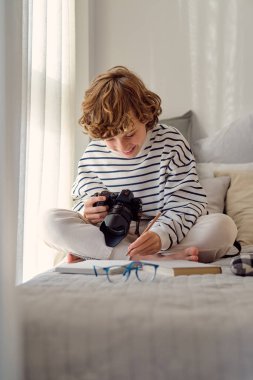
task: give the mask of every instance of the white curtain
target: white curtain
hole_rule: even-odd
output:
[[[190,70],[191,96],[192,108],[197,116],[196,127],[201,127],[202,137],[214,134],[215,132],[234,121],[238,118],[252,112],[253,93],[252,88],[252,68],[253,60],[252,47],[248,42],[253,30],[252,23],[253,2],[249,0],[210,0],[206,1],[192,0],[185,2],[181,1],[181,13],[185,21],[188,35],[187,48],[189,54]]]
[[[36,274],[52,267],[54,260],[53,251],[44,244],[42,236],[42,220],[45,210],[52,207],[71,208],[70,190],[73,179],[74,160],[75,110],[74,100],[75,64],[75,0],[27,0],[26,4],[28,16],[27,25],[27,79],[25,96],[27,100],[26,118],[27,122],[27,134],[24,149],[26,153],[24,208],[23,261],[23,280],[27,280]]]

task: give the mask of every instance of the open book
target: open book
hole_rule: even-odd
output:
[[[188,275],[209,274],[217,274],[222,273],[222,268],[218,265],[201,263],[183,260],[154,261],[148,261],[142,260],[143,263],[147,262],[148,263],[158,264],[157,274],[164,274],[168,276]],[[62,263],[55,267],[55,271],[60,273],[85,274],[95,274],[94,269],[95,265],[97,274],[105,274],[104,267],[115,266],[121,267],[122,271],[117,271],[114,273],[121,273],[124,271],[124,267],[130,264],[132,262],[128,260],[88,260],[75,263]]]
[[[107,273],[103,270],[103,268],[113,266],[117,266],[123,269],[122,270],[117,272],[121,273],[124,271],[124,267],[130,264],[132,262],[128,260],[85,260],[87,261],[82,261],[74,263],[62,263],[56,266],[55,269],[56,272],[64,273],[81,274],[90,274],[95,275],[94,266],[96,267],[96,273],[102,275]]]

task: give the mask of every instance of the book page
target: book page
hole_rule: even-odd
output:
[[[102,268],[112,266],[124,266],[128,265],[133,261],[125,260],[85,260],[79,262],[69,263],[65,262],[58,265],[53,269],[57,272],[64,273],[77,273],[90,274],[94,274],[94,266],[95,266],[98,274],[105,274],[104,270],[99,270],[99,268]]]

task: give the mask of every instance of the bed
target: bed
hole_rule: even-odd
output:
[[[253,314],[253,277],[248,276],[244,277],[234,275],[230,269],[231,257],[225,257],[217,262],[223,267],[223,274],[169,277],[164,275],[158,275],[154,281],[149,283],[141,283],[132,275],[126,283],[114,285],[108,282],[104,276],[95,277],[76,274],[60,274],[51,270],[41,274],[19,287],[24,337],[24,346],[25,380],[115,380],[155,379],[160,380],[204,379],[221,380],[253,380],[253,330],[252,326]],[[240,196],[248,200],[246,219],[237,221],[234,196],[239,192],[233,187],[239,182],[233,178],[236,173],[247,172],[247,177],[251,177],[253,159],[245,158],[243,162],[231,163],[222,158],[210,158],[205,162],[202,157],[198,167],[200,177],[210,194],[208,198],[211,206],[232,214],[238,224],[239,238],[243,246],[243,252],[253,253],[252,230],[248,214],[252,215],[252,193]],[[217,190],[215,179],[229,176],[229,181],[222,182],[221,190]],[[196,145],[196,156],[202,154]],[[234,247],[229,254],[236,255]],[[211,192],[210,183],[216,190]],[[223,154],[227,154],[223,144]]]

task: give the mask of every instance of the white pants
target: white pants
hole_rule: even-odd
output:
[[[49,209],[45,215],[44,222],[44,239],[47,245],[59,251],[66,253],[70,252],[83,258],[106,259],[126,259],[127,248],[130,243],[134,241],[137,237],[134,233],[135,229],[135,222],[131,223],[130,230],[126,238],[121,241],[117,246],[113,248],[106,246],[103,234],[98,227],[91,224],[87,224],[82,218],[80,214],[76,212],[64,209]],[[174,252],[181,251],[188,247],[196,246],[199,250],[199,261],[204,262],[212,262],[225,255],[233,245],[237,235],[237,229],[232,219],[226,215],[217,213],[203,216],[200,217],[184,239],[177,245],[166,251],[160,251],[164,255],[168,255]],[[145,229],[147,222],[141,222],[140,227],[140,233]]]

